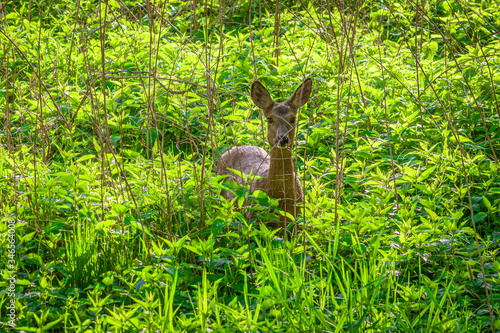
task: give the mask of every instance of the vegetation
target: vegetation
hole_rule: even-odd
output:
[[[235,1],[39,0],[8,0],[0,3],[0,110],[0,222],[0,323],[2,331],[51,332],[191,332],[212,331],[441,332],[500,332],[500,6],[492,0],[292,1],[244,0]],[[278,101],[288,97],[306,76],[313,78],[313,95],[297,119],[296,162],[305,193],[305,208],[296,221],[301,228],[287,232],[266,228],[264,222],[272,219],[278,203],[261,193],[223,180],[212,171],[219,156],[232,145],[264,145],[264,123],[249,97],[250,84],[258,78]],[[220,196],[221,189],[233,190],[237,207]]]

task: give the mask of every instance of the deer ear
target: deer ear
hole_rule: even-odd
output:
[[[270,94],[266,88],[258,81],[254,81],[251,88],[251,96],[252,100],[256,106],[266,111],[274,104],[274,102],[271,97]]]
[[[303,106],[308,100],[311,94],[312,90],[312,80],[311,78],[307,78],[296,90],[292,95],[287,101],[286,103],[288,103],[292,108],[296,110]]]

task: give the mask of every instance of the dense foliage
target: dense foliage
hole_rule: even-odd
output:
[[[500,8],[495,1],[431,0],[351,1],[344,4],[327,1],[192,1],[72,0],[17,0],[0,2],[0,104],[1,116],[0,141],[0,254],[0,323],[2,330],[103,332],[112,331],[354,331],[369,332],[500,331],[500,55]],[[306,207],[296,222],[302,227],[288,232],[267,229],[263,223],[277,207],[275,200],[215,177],[213,168],[219,156],[232,145],[265,145],[263,120],[248,96],[250,84],[258,78],[278,101],[288,97],[306,76],[313,78],[313,96],[300,112],[295,149],[297,168],[305,190]],[[223,187],[237,193],[236,206],[219,195]],[[15,330],[9,323],[10,303],[15,304]],[[14,294],[11,289],[11,276],[17,277]]]

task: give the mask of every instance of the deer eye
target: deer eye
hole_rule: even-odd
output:
[[[296,118],[294,117],[292,117],[290,121],[291,124],[295,124]]]
[[[270,124],[274,123],[274,122],[273,118],[267,118],[269,124],[270,122]]]

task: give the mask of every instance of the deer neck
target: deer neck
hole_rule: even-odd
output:
[[[292,156],[291,149],[285,149],[275,148],[270,150],[270,165],[267,179],[268,187],[270,191],[269,196],[284,198],[288,191],[292,191],[295,178]]]

